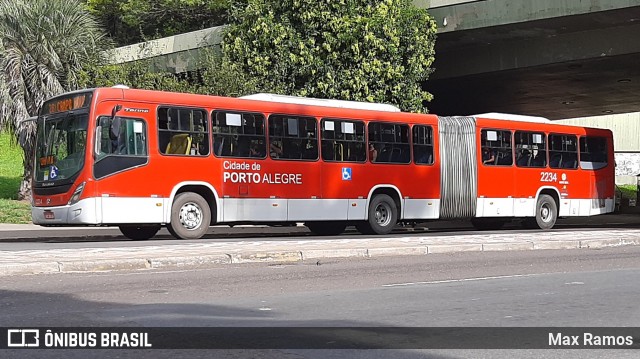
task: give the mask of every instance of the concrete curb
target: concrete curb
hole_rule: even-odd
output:
[[[59,273],[59,262],[34,262],[36,263],[14,264],[9,264],[4,266],[0,266],[0,277],[4,276],[19,275],[28,275],[50,273]]]
[[[261,252],[235,253],[229,255],[231,259],[231,263],[242,263],[265,262],[294,262],[301,261],[303,258],[302,253],[298,251],[275,251],[273,252]]]
[[[221,249],[201,248],[197,254],[195,249],[173,251],[169,254],[155,253],[151,250],[135,254],[129,253],[131,257],[113,258],[99,257],[91,259],[62,259],[66,255],[58,253],[50,261],[35,257],[33,263],[10,263],[6,258],[4,264],[0,263],[0,276],[27,275],[54,273],[78,273],[116,271],[165,269],[169,270],[186,269],[202,269],[226,264],[261,263],[269,262],[278,263],[292,263],[308,260],[332,258],[371,258],[389,256],[424,255],[468,252],[577,249],[597,249],[633,245],[640,245],[640,237],[627,236],[623,234],[615,238],[594,238],[582,240],[529,240],[517,242],[508,242],[449,244],[399,245],[390,242],[388,247],[377,241],[371,241],[370,246],[362,248],[317,248],[318,244],[307,244],[308,248],[301,244],[301,250],[283,250],[279,248],[260,250],[240,250],[232,252],[215,252]],[[41,253],[48,254],[43,249]],[[208,249],[212,253],[205,253]]]
[[[529,243],[488,243],[482,245],[482,251],[511,251],[528,250],[532,250],[536,249],[533,242]]]
[[[534,242],[534,249],[577,249],[581,248],[580,245],[580,241],[576,240],[560,240],[558,241],[546,241]]]
[[[334,258],[346,258],[359,257],[363,258],[368,257],[368,250],[359,248],[346,248],[344,249],[315,249],[305,250],[301,252],[303,260],[311,259]]]
[[[427,253],[430,254],[450,253],[463,252],[480,252],[484,249],[482,244],[453,244],[451,245],[429,245],[427,248]]]
[[[96,272],[105,271],[128,270],[133,270],[148,269],[150,268],[148,260],[142,259],[130,259],[124,258],[122,259],[107,259],[96,261],[67,261],[59,262],[59,272]]]
[[[428,250],[427,246],[419,246],[417,247],[399,247],[377,248],[372,248],[367,250],[367,256],[370,257],[395,256],[396,255],[424,255],[428,254]]]
[[[170,257],[148,259],[149,268],[156,269],[182,269],[180,268],[190,269],[205,268],[211,265],[226,264],[232,263],[231,255],[222,254],[220,255],[190,256]]]

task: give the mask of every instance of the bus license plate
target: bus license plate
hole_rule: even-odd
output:
[[[47,219],[55,219],[55,217],[54,212],[50,211],[45,211],[44,214],[44,218]]]

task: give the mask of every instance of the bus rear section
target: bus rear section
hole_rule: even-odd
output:
[[[511,121],[477,118],[477,131],[478,200],[476,216],[472,221],[477,228],[499,228],[511,218],[521,218],[524,228],[551,229],[558,217],[587,216],[613,212],[615,203],[614,194],[615,183],[612,132],[607,130],[558,125],[551,122],[531,121]]]

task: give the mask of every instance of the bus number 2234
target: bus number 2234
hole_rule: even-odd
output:
[[[548,172],[542,172],[540,173],[541,177],[540,181],[543,182],[557,182],[557,175],[556,173]]]

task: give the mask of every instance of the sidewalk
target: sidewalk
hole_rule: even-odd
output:
[[[275,238],[254,238],[250,233],[260,233],[265,227],[222,228],[213,226],[212,232],[223,231],[231,233],[245,232],[240,241],[232,242],[225,240],[225,234],[218,235],[216,240],[206,239],[199,242],[146,245],[142,242],[127,241],[115,248],[88,246],[83,246],[83,242],[73,244],[80,248],[59,248],[20,250],[2,249],[2,239],[11,236],[23,238],[40,233],[44,229],[31,225],[0,225],[0,276],[48,273],[112,271],[118,270],[189,269],[203,268],[223,264],[259,262],[294,262],[332,258],[367,258],[383,256],[412,255],[424,255],[441,253],[554,249],[590,249],[628,245],[640,245],[640,216],[631,214],[621,215],[607,215],[578,219],[566,219],[558,223],[566,229],[555,231],[496,231],[480,233],[463,231],[451,232],[441,232],[431,225],[431,231],[417,232],[403,236],[377,236],[345,235],[340,238],[309,236],[305,227],[284,227],[288,231],[293,231],[293,236],[283,240]],[[84,227],[71,230],[80,237],[97,235],[105,239],[121,237],[116,227]],[[44,228],[46,236],[54,236],[69,228]],[[596,222],[608,224],[606,228],[584,229],[585,226],[596,225]],[[433,222],[435,226],[445,222]]]

